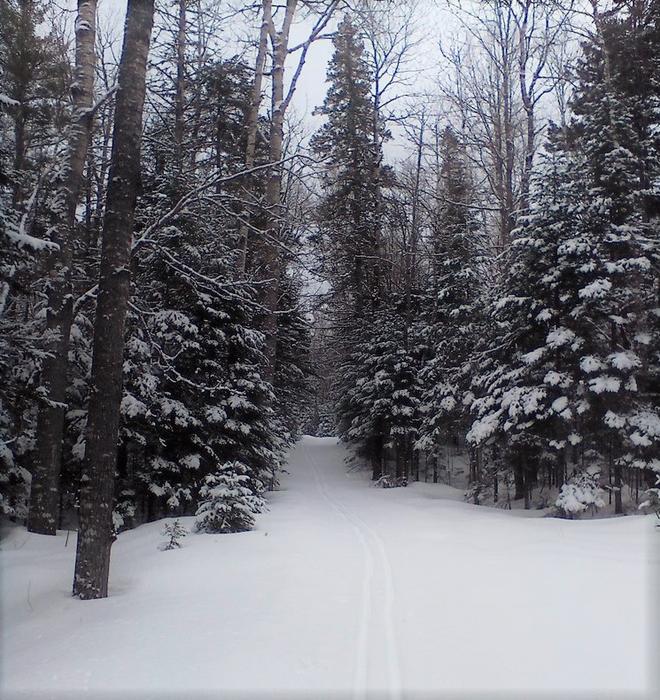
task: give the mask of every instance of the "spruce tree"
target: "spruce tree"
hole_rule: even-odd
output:
[[[319,230],[315,240],[317,253],[322,263],[322,273],[332,286],[331,311],[333,322],[340,330],[335,342],[340,369],[334,393],[341,399],[337,406],[339,435],[354,443],[372,461],[374,479],[379,477],[388,430],[385,401],[378,402],[379,391],[385,389],[379,352],[383,349],[382,328],[372,324],[385,319],[379,315],[385,301],[385,269],[380,221],[376,216],[381,182],[374,176],[381,171],[381,144],[386,134],[381,130],[375,143],[373,130],[375,108],[371,94],[372,77],[357,28],[345,17],[340,24],[333,41],[335,51],[328,67],[327,78],[330,84],[324,104],[316,112],[326,117],[326,122],[312,139],[312,147],[323,160],[322,195],[318,212]]]
[[[321,225],[318,243],[325,266],[324,271],[333,286],[334,305],[341,304],[345,313],[356,316],[377,308],[382,290],[382,262],[378,259],[381,243],[374,216],[377,184],[373,178],[375,165],[381,158],[378,146],[374,144],[371,126],[374,108],[370,94],[371,77],[357,29],[346,16],[340,24],[333,40],[335,50],[327,70],[327,79],[330,84],[324,105],[315,112],[326,117],[326,122],[312,139],[312,147],[324,161],[322,180],[323,194],[319,214]]]
[[[418,448],[434,453],[441,445],[455,442],[464,430],[467,418],[464,397],[469,387],[469,365],[474,359],[476,336],[480,314],[479,225],[471,207],[474,198],[474,190],[469,177],[465,151],[452,128],[447,126],[440,141],[441,165],[438,175],[437,198],[430,235],[431,266],[424,307],[424,335],[430,356],[422,369],[421,381],[426,388],[423,398],[423,420]]]
[[[478,418],[468,436],[477,444],[505,435],[507,448],[518,445],[511,457],[533,481],[541,459],[548,459],[551,467],[562,474],[557,483],[592,464],[609,476],[617,513],[622,512],[623,469],[641,468],[648,482],[655,465],[660,426],[657,405],[657,292],[658,244],[657,195],[648,189],[649,174],[658,172],[657,123],[657,97],[637,70],[657,71],[657,5],[644,5],[649,14],[640,16],[636,10],[598,21],[594,38],[584,46],[573,109],[576,115],[563,133],[555,133],[550,140],[551,163],[538,180],[530,213],[515,236],[514,261],[493,312],[500,331],[493,340],[498,351],[476,381],[478,397],[473,406]],[[630,50],[641,54],[631,61]]]
[[[238,460],[221,465],[217,472],[208,476],[200,492],[201,502],[197,512],[196,525],[199,531],[210,533],[221,533],[240,532],[251,529],[254,524],[254,516],[264,510],[265,504],[250,476],[250,469]]]

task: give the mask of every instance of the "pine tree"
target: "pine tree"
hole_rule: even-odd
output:
[[[466,419],[465,394],[469,388],[469,364],[474,358],[480,313],[479,226],[471,208],[474,194],[467,170],[465,151],[451,127],[446,127],[440,145],[442,162],[438,176],[437,195],[438,200],[432,223],[431,238],[432,251],[430,284],[426,294],[424,319],[425,323],[424,334],[431,355],[422,372],[421,381],[427,387],[423,399],[424,418],[418,447],[432,453],[441,445],[456,441],[464,429]]]
[[[39,340],[43,330],[39,311],[44,282],[38,274],[48,255],[57,254],[57,245],[49,239],[49,213],[44,205],[53,189],[53,171],[59,155],[57,148],[66,124],[65,96],[69,87],[68,68],[56,32],[44,33],[45,4],[34,0],[6,0],[0,4],[0,463],[0,511],[14,518],[24,518],[27,514],[27,498],[34,459],[32,454],[35,437],[35,402],[40,396],[38,376],[45,357]]]
[[[11,120],[11,135],[4,136],[11,151],[11,162],[3,166],[1,173],[11,184],[13,206],[20,207],[29,197],[39,173],[39,168],[45,165],[50,154],[48,146],[54,142],[53,126],[59,133],[66,120],[65,113],[66,95],[69,87],[68,66],[54,32],[45,36],[39,30],[45,18],[45,4],[40,0],[4,0],[0,6],[0,74],[4,107],[8,109]]]
[[[174,520],[174,522],[166,524],[161,534],[169,539],[159,547],[163,551],[168,551],[174,549],[181,548],[181,544],[179,540],[187,535],[188,531],[180,524],[179,520]]]
[[[422,356],[415,344],[406,341],[406,330],[403,310],[404,304],[402,300],[394,309],[386,309],[368,316],[368,322],[351,337],[353,350],[339,371],[337,413],[339,434],[372,462],[372,477],[375,481],[383,475],[386,464],[386,448],[393,451],[396,477],[409,476],[411,468],[413,444],[418,435],[420,398],[422,390],[419,378]]]
[[[515,474],[516,492],[514,498],[526,498],[529,505],[530,490],[538,469],[539,450],[548,444],[572,457],[571,447],[580,442],[574,421],[579,420],[580,411],[574,404],[567,406],[573,383],[564,370],[571,363],[570,354],[579,347],[572,348],[572,332],[561,325],[564,308],[561,292],[567,292],[571,275],[581,268],[590,253],[585,241],[575,234],[576,203],[579,199],[576,183],[569,179],[566,158],[560,149],[547,158],[539,186],[534,188],[531,209],[522,226],[515,234],[506,273],[491,302],[492,325],[478,352],[480,371],[474,377],[471,388],[476,397],[471,409],[477,419],[468,433],[468,440],[476,445],[484,445],[496,438],[503,449],[495,451],[500,460],[512,467]],[[559,479],[563,481],[564,468],[562,463]]]
[[[336,342],[339,367],[339,381],[334,392],[340,399],[337,409],[339,434],[356,445],[371,460],[374,478],[380,477],[387,433],[385,401],[378,402],[378,391],[384,389],[379,358],[382,345],[379,340],[380,327],[370,325],[382,320],[378,315],[386,297],[382,235],[376,214],[381,184],[374,175],[381,172],[381,144],[386,134],[381,131],[378,143],[374,142],[374,106],[371,94],[371,75],[357,28],[345,16],[333,40],[335,50],[326,74],[330,85],[324,104],[317,112],[326,117],[326,122],[313,137],[312,147],[324,160],[323,193],[318,215],[320,226],[315,242],[319,257],[323,262],[322,272],[332,286],[332,320],[342,331]]]
[[[250,474],[250,469],[239,461],[234,461],[219,465],[218,471],[207,476],[200,492],[201,503],[198,509],[196,523],[198,530],[210,533],[221,533],[240,532],[252,529],[254,522],[254,516],[264,510],[266,504],[260,494],[261,483],[254,481]]]
[[[274,379],[274,390],[276,398],[275,412],[287,431],[287,442],[293,442],[298,438],[309,414],[312,398],[309,381],[312,370],[310,363],[310,351],[311,339],[309,327],[302,314],[299,304],[302,285],[289,275],[285,275],[280,284],[282,312],[278,322],[278,351]]]
[[[630,46],[655,57],[657,42],[654,25],[632,13],[599,21],[594,39],[584,47],[584,57],[577,68],[579,81],[574,104],[575,116],[564,134],[555,134],[550,144],[554,162],[540,178],[530,215],[516,235],[514,262],[494,312],[499,325],[498,354],[476,383],[483,393],[473,405],[478,417],[469,436],[477,443],[505,434],[508,448],[517,443],[516,458],[533,481],[541,459],[547,458],[552,469],[563,472],[558,482],[591,464],[602,465],[613,479],[616,513],[622,512],[623,469],[628,468],[653,469],[660,430],[656,396],[657,354],[652,343],[657,334],[657,306],[656,273],[658,257],[657,201],[648,188],[646,173],[658,172],[657,98],[647,90],[648,83],[633,75],[645,61],[629,59]],[[658,64],[652,61],[645,66],[652,75]]]
[[[138,509],[148,519],[167,513],[195,513],[204,479],[215,470],[217,464],[240,458],[254,478],[275,486],[286,435],[274,409],[277,404],[271,386],[264,380],[264,335],[255,330],[260,310],[256,293],[247,280],[233,281],[239,217],[245,212],[235,199],[246,197],[240,178],[231,179],[233,168],[240,169],[244,144],[241,126],[246,100],[245,68],[238,62],[217,60],[208,64],[196,75],[202,86],[190,86],[197,91],[197,145],[213,157],[197,161],[196,168],[177,180],[175,154],[161,136],[174,116],[166,110],[153,114],[147,126],[150,137],[143,167],[143,181],[149,194],[144,197],[139,225],[151,232],[147,243],[138,247],[136,255],[136,306],[128,344],[130,363],[125,363],[125,436],[129,461],[137,466],[126,470],[125,491],[132,492]]]
[[[313,149],[324,159],[323,196],[319,213],[321,224],[319,247],[327,264],[326,273],[332,284],[335,300],[356,316],[377,308],[382,294],[382,263],[378,258],[381,247],[380,234],[374,216],[378,184],[372,179],[376,164],[382,156],[373,141],[372,122],[374,107],[370,95],[370,74],[356,27],[346,17],[340,24],[333,40],[335,51],[328,67],[327,79],[330,84],[324,105],[316,111],[328,119],[312,139]]]

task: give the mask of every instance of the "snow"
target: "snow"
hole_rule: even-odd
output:
[[[128,393],[125,393],[121,401],[120,410],[123,415],[133,418],[147,414],[148,410],[145,404]]]
[[[630,351],[622,351],[609,355],[608,360],[613,367],[620,370],[626,370],[641,367],[641,361],[637,354]]]
[[[572,416],[572,413],[568,408],[569,401],[567,397],[563,396],[554,400],[552,404],[552,410],[559,414],[568,419]]]
[[[466,436],[466,440],[470,443],[475,444],[480,444],[492,436],[498,426],[502,411],[497,412],[489,414],[478,420],[474,421]]]
[[[554,329],[547,335],[546,342],[550,347],[555,349],[572,342],[575,338],[575,334],[571,330],[564,327],[560,327],[555,329]]]
[[[0,93],[0,104],[3,104],[10,107],[17,106],[21,103],[11,98],[5,94],[4,93]]]
[[[59,251],[59,245],[54,242],[37,238],[25,232],[23,223],[15,232],[9,227],[5,228],[3,232],[13,244],[20,248],[24,247],[29,248],[36,252],[51,251]]]
[[[462,492],[445,485],[415,484],[406,488],[374,489],[364,472],[346,472],[345,451],[334,439],[306,438],[292,451],[282,489],[270,495],[269,512],[258,517],[256,531],[227,535],[189,534],[179,550],[161,551],[163,526],[173,520],[151,523],[120,535],[113,548],[109,599],[85,602],[69,597],[76,538],[61,530],[56,538],[27,534],[23,528],[11,527],[2,542],[0,695],[6,699],[47,691],[49,698],[101,697],[184,698],[209,690],[213,697],[367,697],[401,698],[424,692],[511,696],[571,697],[590,690],[595,698],[649,691],[653,658],[651,598],[659,566],[654,516],[575,521],[534,517],[535,512],[506,511],[463,503]],[[181,518],[181,525],[192,531],[193,518]]]
[[[607,426],[611,428],[618,429],[623,428],[626,422],[625,418],[621,416],[610,410],[608,410],[604,417],[604,421]]]
[[[580,366],[583,371],[587,373],[591,373],[605,369],[606,365],[597,357],[589,355],[582,357],[580,362]]]
[[[571,380],[569,376],[565,373],[560,373],[554,370],[551,370],[546,373],[543,380],[544,384],[547,384],[553,386],[561,386],[562,388],[566,388],[571,385]]]
[[[604,492],[599,486],[599,473],[592,473],[584,472],[579,474],[572,480],[562,486],[560,493],[555,505],[567,514],[575,515],[590,509],[596,509],[605,507],[605,502],[603,499]]]
[[[579,290],[578,293],[579,297],[584,298],[602,298],[611,290],[612,286],[611,282],[606,279],[597,279],[590,284]]]
[[[622,383],[619,378],[606,375],[603,375],[589,380],[589,387],[592,392],[599,394],[607,392],[614,393],[618,392]]]

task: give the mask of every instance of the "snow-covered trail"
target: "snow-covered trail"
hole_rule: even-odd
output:
[[[331,439],[305,438],[292,452],[281,490],[272,494],[270,511],[260,517],[256,531],[234,535],[190,535],[181,550],[159,552],[161,521],[121,534],[113,550],[109,599],[82,602],[69,596],[75,541],[37,536],[16,528],[2,541],[0,556],[2,643],[0,650],[0,697],[32,697],[35,691],[50,691],[46,697],[98,697],[100,690],[130,698],[192,697],[195,692],[216,691],[214,697],[359,698],[408,698],[457,691],[529,698],[542,691],[553,697],[572,697],[576,691],[590,691],[596,697],[651,691],[651,659],[655,659],[656,610],[659,532],[653,530],[653,518],[636,517],[587,521],[543,519],[462,503],[461,493],[445,486],[419,484],[392,490],[372,489],[364,473],[346,473],[344,448]]]

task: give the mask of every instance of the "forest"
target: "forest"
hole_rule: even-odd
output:
[[[78,530],[73,595],[83,599],[107,597],[111,547],[119,533],[164,518],[194,516],[198,532],[248,532],[286,472],[287,455],[302,435],[336,436],[350,448],[351,469],[368,469],[372,482],[384,486],[447,483],[457,462],[463,497],[470,503],[572,518],[654,512],[660,500],[660,3],[655,0],[444,0],[395,3],[388,0],[261,0],[130,0],[119,23],[98,1],[0,0],[0,509],[5,519],[41,535]],[[325,80],[326,97],[304,112],[300,93]]]

